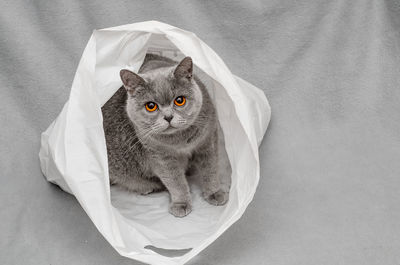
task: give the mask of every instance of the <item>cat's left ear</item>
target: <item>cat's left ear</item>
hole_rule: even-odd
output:
[[[191,57],[185,57],[179,64],[176,68],[174,72],[174,74],[175,78],[180,79],[185,79],[189,81],[191,80],[193,72],[193,63]]]
[[[143,78],[136,74],[128,70],[124,69],[120,71],[120,76],[122,81],[125,88],[128,92],[133,92],[137,87],[145,85],[145,82]]]

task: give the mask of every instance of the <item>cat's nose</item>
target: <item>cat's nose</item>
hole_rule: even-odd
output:
[[[172,120],[173,116],[171,115],[167,115],[169,116],[164,116],[164,119],[169,122]]]

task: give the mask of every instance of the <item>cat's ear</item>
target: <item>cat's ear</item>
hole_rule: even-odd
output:
[[[128,92],[132,92],[139,86],[141,86],[145,84],[145,82],[143,78],[136,74],[128,70],[124,69],[120,71],[120,76],[122,81],[125,88]]]
[[[176,68],[174,72],[174,74],[175,78],[180,79],[185,79],[190,81],[192,77],[193,69],[193,63],[191,57],[185,57],[179,64]]]

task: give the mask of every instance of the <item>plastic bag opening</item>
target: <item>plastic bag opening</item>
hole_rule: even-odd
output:
[[[215,240],[228,228],[241,217],[254,195],[259,179],[258,147],[267,128],[271,113],[267,99],[261,90],[232,74],[216,53],[192,33],[157,21],[149,21],[94,31],[84,51],[74,78],[69,99],[58,117],[42,135],[39,155],[41,168],[48,181],[58,185],[65,191],[73,194],[99,231],[106,239],[121,255],[150,264],[180,265],[191,259]],[[193,195],[198,203],[189,216],[179,219],[169,215],[164,218],[156,214],[161,212],[166,213],[169,201],[167,193],[150,194],[151,202],[159,200],[159,204],[145,202],[141,211],[130,217],[132,207],[141,208],[139,195],[125,196],[109,184],[107,152],[102,121],[101,107],[122,85],[118,72],[123,68],[137,72],[147,52],[152,50],[157,52],[164,49],[168,52],[180,52],[192,58],[196,66],[209,77],[212,89],[211,95],[218,103],[216,107],[221,127],[224,134],[225,145],[232,171],[229,202],[223,207],[210,206],[202,199],[194,184]],[[163,249],[193,249],[179,257],[165,257],[145,246]],[[156,208],[151,216],[147,206]]]
[[[186,254],[190,251],[192,250],[192,248],[186,249],[168,249],[158,248],[151,245],[144,246],[146,247],[144,248],[147,249],[154,251],[154,252],[166,257],[178,257],[182,256]]]

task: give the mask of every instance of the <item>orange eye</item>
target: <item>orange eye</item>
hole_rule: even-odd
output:
[[[152,102],[147,102],[145,105],[146,110],[150,112],[152,112],[156,110],[157,110],[158,107],[156,103]]]
[[[186,102],[186,100],[184,96],[181,96],[177,97],[174,101],[175,105],[179,106],[183,106]]]

